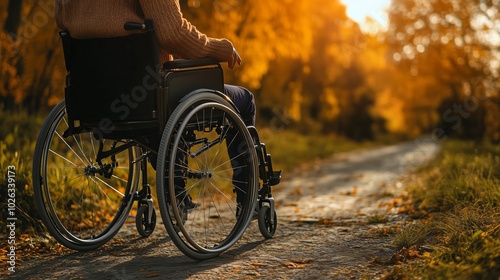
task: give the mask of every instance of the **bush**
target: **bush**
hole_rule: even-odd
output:
[[[42,122],[41,118],[29,116],[27,113],[13,113],[0,110],[0,121],[3,125],[0,128],[0,135],[2,135],[2,139],[0,139],[0,170],[3,172],[6,180],[8,167],[12,165],[15,169],[16,198],[16,228],[22,231],[33,230],[39,230],[41,224],[36,220],[39,218],[37,210],[35,206],[32,184],[32,162],[37,135]],[[0,192],[0,215],[7,218],[7,191]],[[3,179],[0,183],[1,190],[7,190],[7,181]]]

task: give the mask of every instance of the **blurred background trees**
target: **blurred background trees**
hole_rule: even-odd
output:
[[[55,105],[62,98],[64,85],[65,71],[60,40],[53,17],[53,0],[10,0],[0,2],[0,21],[3,27],[0,42],[1,60],[0,73],[0,107],[16,110],[27,110],[31,113],[35,113],[41,110],[45,111],[51,106]]]
[[[485,136],[498,140],[500,128],[498,121],[500,114],[498,71],[500,56],[500,1],[473,0],[469,1],[447,0],[434,1],[428,0],[413,1],[407,0],[398,0],[393,2],[389,11],[390,26],[385,34],[389,52],[391,65],[401,78],[392,85],[391,97],[402,104],[395,113],[404,118],[404,126],[410,125],[415,128],[414,134],[427,131],[437,124],[447,134],[453,133],[466,138],[480,139]],[[402,131],[408,130],[404,127],[399,127]]]
[[[204,32],[214,37],[225,37],[233,41],[243,59],[242,67],[226,72],[226,82],[246,86],[255,93],[259,110],[258,118],[262,125],[271,125],[277,116],[287,128],[296,129],[304,133],[331,133],[357,140],[370,140],[381,134],[390,133],[411,137],[441,129],[446,136],[454,135],[462,137],[500,141],[500,99],[499,95],[500,33],[499,0],[418,0],[393,0],[388,12],[389,22],[387,29],[380,29],[376,32],[363,32],[357,23],[347,17],[345,6],[338,0],[282,0],[276,1],[252,0],[180,0],[184,15]],[[12,0],[0,2],[0,21],[2,28],[0,35],[0,107],[4,110],[26,110],[32,113],[45,112],[63,97],[65,71],[57,29],[52,16],[53,0]]]

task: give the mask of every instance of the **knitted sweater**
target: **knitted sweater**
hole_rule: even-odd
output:
[[[233,53],[233,45],[229,40],[212,38],[202,33],[182,16],[179,0],[55,0],[54,16],[58,27],[69,31],[73,38],[104,38],[130,35],[129,31],[124,30],[123,26],[125,22],[142,22],[146,19],[152,19],[155,24],[156,33],[161,49],[171,54],[188,59],[211,57],[223,62],[229,61]]]

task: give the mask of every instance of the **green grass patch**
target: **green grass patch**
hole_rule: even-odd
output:
[[[259,130],[260,140],[266,144],[267,152],[272,155],[272,160],[274,165],[274,169],[283,169],[289,171],[299,166],[300,164],[318,159],[323,159],[328,157],[335,153],[348,151],[363,148],[373,147],[382,143],[378,142],[357,142],[333,135],[307,134],[303,134],[299,132],[291,130],[284,130],[277,132],[265,128]]]
[[[380,214],[372,214],[374,215],[369,215],[367,218],[367,223],[370,224],[380,224],[387,223],[389,219],[388,218],[386,215]]]
[[[32,184],[32,162],[37,135],[44,119],[32,116],[25,112],[12,113],[4,110],[0,110],[0,141],[0,169],[5,176],[3,180],[0,180],[0,190],[7,190],[7,183],[6,178],[8,167],[12,165],[15,169],[16,200],[15,202],[16,208],[16,229],[23,231],[39,228],[36,219],[38,215],[35,207]],[[8,204],[7,191],[0,192],[0,216],[7,217],[7,206]]]
[[[442,153],[433,161],[419,170],[417,174],[420,179],[416,179],[409,189],[417,208],[429,212],[428,217],[406,227],[395,236],[394,243],[401,247],[408,247],[414,245],[427,245],[434,248],[429,257],[420,262],[412,263],[402,266],[396,266],[392,272],[387,275],[388,279],[392,278],[451,279],[497,279],[500,274],[500,146],[487,143],[479,144],[475,143],[450,140],[444,144]]]

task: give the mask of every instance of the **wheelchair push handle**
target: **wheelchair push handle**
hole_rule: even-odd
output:
[[[126,22],[124,25],[124,29],[128,31],[139,30],[144,30],[148,31],[154,29],[152,20],[145,20],[145,22],[143,23],[130,22]]]
[[[124,24],[124,29],[129,31],[134,30],[145,30],[146,28],[146,24],[142,23],[141,23],[128,22]]]

